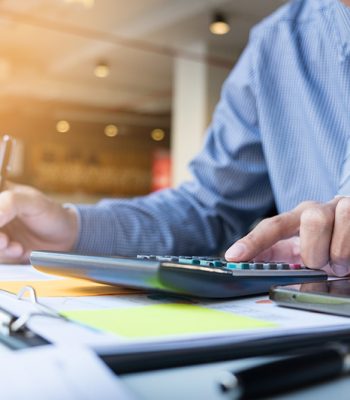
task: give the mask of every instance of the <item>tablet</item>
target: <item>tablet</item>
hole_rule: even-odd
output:
[[[309,283],[286,285],[273,287],[270,292],[270,298],[278,304],[282,306],[306,310],[345,316],[350,316],[350,278],[339,279]]]

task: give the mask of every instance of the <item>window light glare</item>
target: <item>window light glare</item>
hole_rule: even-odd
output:
[[[95,67],[94,71],[94,75],[99,78],[105,78],[110,74],[110,70],[109,66],[105,63],[98,63]]]
[[[62,133],[67,133],[70,129],[70,125],[68,121],[64,120],[61,120],[56,123],[56,128],[57,132]]]
[[[162,141],[164,139],[165,135],[165,134],[164,130],[158,128],[153,130],[152,130],[151,134],[151,138],[155,141]]]
[[[212,33],[216,35],[223,35],[229,32],[230,30],[230,26],[223,14],[219,13],[216,13],[213,18],[209,28]]]
[[[107,137],[113,137],[117,136],[119,131],[117,126],[112,124],[110,124],[105,127],[104,132]]]
[[[64,0],[65,4],[66,3],[74,4],[72,3],[80,4],[87,8],[92,8],[94,6],[95,2],[95,0]]]

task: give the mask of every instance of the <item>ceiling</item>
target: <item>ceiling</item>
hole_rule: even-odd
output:
[[[138,124],[135,112],[140,118],[141,123],[154,124],[155,119],[161,125],[169,120],[172,95],[172,68],[174,57],[185,57],[211,63],[228,71],[246,43],[250,27],[282,4],[281,0],[90,0],[0,0],[0,114],[17,112],[35,114],[43,111],[54,114],[55,118],[66,118],[70,115],[81,120],[106,121],[111,119],[111,115],[127,119],[131,115],[134,123]],[[212,13],[216,10],[224,11],[231,24],[231,31],[225,36],[215,36],[209,32],[208,27]],[[93,71],[97,62],[106,62],[110,67],[110,75],[102,79],[94,76]],[[207,53],[205,60],[194,49],[198,45],[205,46]]]

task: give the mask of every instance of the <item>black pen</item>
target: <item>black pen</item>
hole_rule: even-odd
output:
[[[263,398],[293,390],[309,385],[323,382],[350,372],[350,355],[348,346],[339,344],[339,345],[330,346],[314,351],[261,365],[236,372],[225,372],[221,377],[219,384],[222,391],[227,393],[231,399],[256,399]]]
[[[4,188],[8,172],[10,168],[10,165],[9,165],[11,157],[12,150],[13,140],[9,135],[4,135],[2,138],[0,145],[0,191],[4,190]]]

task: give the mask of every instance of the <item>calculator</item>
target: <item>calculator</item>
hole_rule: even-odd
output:
[[[327,279],[327,274],[322,271],[309,269],[299,264],[292,264],[281,262],[228,262],[222,258],[187,256],[179,256],[139,255],[134,257],[101,256],[45,251],[33,251],[30,256],[31,264],[37,269],[45,273],[78,278],[113,285],[122,285],[130,287],[162,291],[207,298],[229,298],[268,293],[271,286],[276,285],[311,282]]]

